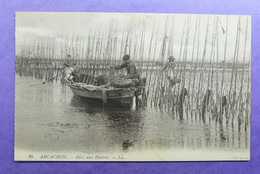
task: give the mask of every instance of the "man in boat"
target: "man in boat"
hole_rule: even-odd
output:
[[[73,83],[76,82],[82,82],[84,78],[84,74],[82,73],[81,72],[77,65],[77,64],[74,63],[73,65],[69,65],[68,63],[64,63],[63,66],[65,76],[64,79],[67,83],[69,81]]]
[[[73,67],[65,63],[64,65],[63,63],[63,69],[64,69],[63,73],[64,75],[63,80],[64,78],[65,82],[69,84],[74,83],[74,79],[73,81],[74,77],[73,76],[74,68]]]
[[[123,59],[123,63],[121,64],[122,65],[116,66],[113,68],[117,70],[121,69],[126,68],[127,72],[127,75],[122,77],[122,78],[127,79],[132,79],[133,81],[136,85],[137,86],[143,86],[145,84],[144,79],[141,79],[140,76],[137,71],[136,67],[132,61],[130,60],[130,56],[128,55],[124,55],[122,59]]]
[[[127,72],[127,75],[123,77],[126,79],[139,79],[139,74],[137,72],[136,67],[132,62],[130,59],[130,56],[128,55],[124,55],[122,59],[123,59],[123,63],[121,65],[117,66],[116,66],[113,68],[117,70],[121,69],[126,68]]]
[[[126,68],[127,72],[127,75],[122,78],[126,79],[131,79],[134,83],[135,86],[144,86],[145,84],[145,80],[147,79],[141,79],[140,76],[137,71],[136,67],[130,59],[130,56],[128,55],[124,55],[122,59],[123,59],[123,63],[120,65],[113,68],[117,70],[121,69]],[[144,88],[137,88],[137,90],[135,92],[136,102],[136,106],[140,106],[138,105],[142,103],[142,93],[145,94],[144,92]]]

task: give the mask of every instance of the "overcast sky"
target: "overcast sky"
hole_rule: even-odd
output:
[[[148,59],[150,47],[151,44],[151,50],[150,57],[154,57],[158,60],[165,60],[169,55],[173,55],[178,60],[187,57],[187,60],[195,60],[198,52],[198,59],[201,60],[203,58],[207,25],[209,20],[208,36],[205,55],[205,61],[209,61],[212,54],[219,55],[214,61],[224,61],[224,55],[225,41],[227,36],[226,60],[232,62],[234,57],[235,47],[239,48],[238,57],[239,62],[243,62],[245,47],[246,49],[245,55],[246,62],[249,62],[251,53],[251,20],[250,16],[240,16],[240,27],[239,31],[240,37],[239,45],[236,46],[237,36],[237,29],[239,16],[211,15],[196,15],[174,14],[138,14],[116,13],[64,13],[16,12],[16,54],[19,54],[22,47],[35,43],[41,37],[53,37],[56,43],[62,43],[65,39],[69,40],[74,35],[86,37],[100,33],[100,37],[107,35],[112,23],[113,23],[112,35],[117,37],[118,52],[116,57],[120,58],[121,54],[119,48],[121,46],[122,36],[127,28],[133,35],[132,49],[135,44],[140,45],[140,41],[135,42],[135,38],[140,38],[142,32],[145,33],[144,48],[142,48],[144,59]],[[162,55],[162,48],[163,42],[166,44],[165,55]],[[139,46],[135,59],[139,59],[141,55]],[[133,58],[133,49],[130,54]],[[151,39],[153,31],[154,30],[153,38]],[[215,39],[215,44],[213,43]],[[216,41],[218,41],[218,46]],[[187,53],[185,57],[185,52]]]

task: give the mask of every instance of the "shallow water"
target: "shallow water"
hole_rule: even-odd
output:
[[[92,152],[100,152],[134,150],[140,150],[149,148],[162,149],[174,148],[179,149],[207,149],[211,150],[218,149],[228,150],[235,149],[249,149],[249,131],[242,130],[238,131],[238,125],[230,126],[215,124],[214,122],[205,124],[192,119],[178,120],[172,113],[159,110],[148,105],[146,108],[126,110],[103,108],[99,106],[91,105],[85,102],[75,99],[69,87],[56,82],[30,87],[30,85],[41,84],[42,81],[26,77],[16,76],[15,105],[15,148],[36,151],[51,151],[55,152],[64,151],[77,151],[85,153]]]

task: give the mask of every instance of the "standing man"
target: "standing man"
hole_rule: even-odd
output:
[[[172,56],[171,55],[168,59],[168,62],[167,63],[161,70],[162,73],[165,72],[167,76],[168,82],[169,80],[170,88],[174,86],[176,86],[174,85],[181,82],[181,80],[176,77],[175,66],[175,58]]]
[[[173,69],[175,65],[174,60],[175,62],[175,58],[172,56],[171,55],[168,59],[168,60],[167,64],[163,67],[161,71],[165,71],[168,67],[169,68]]]

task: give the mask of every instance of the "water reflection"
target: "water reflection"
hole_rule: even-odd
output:
[[[66,86],[56,83],[51,83],[31,88],[27,87],[32,84],[42,83],[33,79],[16,77],[16,96],[15,100],[16,104],[16,127],[20,128],[16,136],[21,141],[16,141],[17,146],[30,148],[47,149],[50,142],[53,146],[51,148],[57,150],[57,149],[76,150],[81,149],[85,152],[96,152],[119,149],[123,150],[157,148],[167,148],[214,149],[218,148],[239,149],[248,148],[249,142],[249,130],[243,127],[239,128],[235,125],[231,127],[227,124],[225,126],[226,120],[224,116],[223,122],[216,122],[216,118],[211,117],[210,112],[205,112],[211,120],[203,124],[201,113],[194,111],[193,116],[189,115],[186,109],[188,105],[184,100],[182,120],[176,113],[178,112],[165,111],[149,107],[136,109],[108,108],[104,108],[99,105],[85,102],[74,97],[70,89]],[[22,141],[28,139],[29,136],[31,141]]]
[[[121,145],[122,149],[126,150],[131,147],[139,141],[141,137],[143,130],[144,122],[143,118],[144,116],[141,112],[143,111],[141,110],[134,110],[115,108],[105,108],[97,104],[86,102],[88,101],[82,101],[75,97],[74,96],[71,100],[70,105],[79,109],[83,112],[90,114],[96,113],[100,113],[106,116],[107,123],[106,127],[111,135],[111,143]]]

